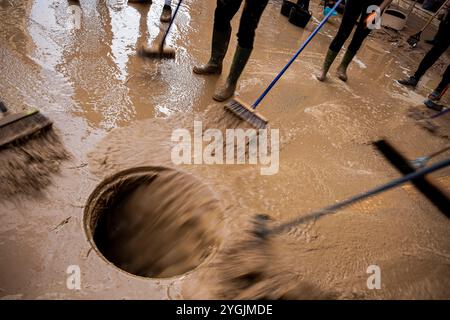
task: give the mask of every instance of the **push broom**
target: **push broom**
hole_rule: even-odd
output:
[[[169,47],[165,47],[165,42],[168,35],[172,26],[178,11],[182,3],[182,0],[179,1],[175,10],[173,16],[163,37],[160,43],[155,47],[149,48],[143,47],[140,52],[142,56],[154,59],[175,59],[175,50]]]
[[[284,264],[279,265],[272,259],[278,259],[273,255],[275,252],[270,239],[275,236],[292,229],[292,227],[312,221],[328,215],[336,214],[340,210],[409,182],[418,181],[426,175],[446,167],[450,166],[450,157],[428,167],[415,171],[367,191],[360,193],[311,213],[277,225],[270,224],[270,217],[260,214],[252,217],[250,229],[240,234],[241,238],[226,248],[219,257],[215,272],[219,275],[219,288],[217,292],[220,298],[231,299],[252,299],[266,293],[273,298],[273,292],[284,291],[283,287],[292,287],[299,280],[294,277],[283,278],[278,276]],[[279,279],[271,284],[270,279]],[[275,295],[276,300],[280,298]]]
[[[415,34],[410,36],[407,40],[407,43],[413,48],[415,48],[420,40],[422,32],[426,29],[433,20],[447,4],[449,0],[446,0],[442,5],[436,12],[433,16],[431,16],[424,26],[423,26],[421,30]]]
[[[10,113],[5,105],[0,100],[0,113],[3,115],[0,119],[0,198],[7,198],[19,192],[23,192],[29,194],[39,190],[50,183],[50,173],[58,171],[60,161],[68,159],[70,157],[56,134],[52,129],[52,121],[42,114],[36,109],[32,109],[24,112],[16,113]]]
[[[19,113],[10,113],[2,101],[0,101],[0,110],[3,116],[0,120],[0,150],[6,147],[13,142],[19,142],[26,139],[35,134],[52,126],[52,122],[46,117],[40,113],[37,109],[33,109]]]
[[[285,72],[314,37],[333,14],[333,13],[343,0],[339,0],[323,19],[312,33],[308,37],[304,42],[296,53],[272,81],[257,100],[250,106],[239,99],[235,98],[230,101],[224,108],[234,116],[242,120],[247,122],[254,127],[261,130],[267,126],[268,120],[255,111],[257,107]]]

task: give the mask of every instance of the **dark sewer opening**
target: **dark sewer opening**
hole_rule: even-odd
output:
[[[219,246],[222,229],[222,212],[219,201],[215,197],[211,190],[191,175],[167,168],[141,167],[120,172],[102,182],[91,195],[85,209],[84,222],[86,233],[93,246],[110,262],[126,272],[143,277],[165,278],[183,274],[196,268]]]

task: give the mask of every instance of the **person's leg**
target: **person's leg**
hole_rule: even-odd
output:
[[[444,94],[447,90],[450,82],[450,64],[449,64],[446,69],[443,76],[441,81],[437,87],[428,97],[430,100],[435,101],[439,101],[440,99]]]
[[[206,64],[194,67],[193,72],[197,74],[220,74],[222,71],[222,63],[227,51],[229,42],[231,35],[231,26],[230,22],[239,9],[239,8],[243,0],[217,0],[217,5],[215,10],[212,43],[211,56],[209,60]]]
[[[418,68],[414,74],[414,75],[406,79],[398,80],[398,84],[399,83],[406,86],[416,87],[420,79],[431,66],[438,60],[441,55],[445,52],[449,45],[442,42],[438,42],[429,50],[420,63]]]
[[[216,90],[216,92],[213,97],[216,101],[223,101],[229,98],[233,95],[239,78],[251,54],[253,48],[255,33],[261,17],[267,5],[268,0],[246,0],[243,12],[240,21],[238,35],[237,33],[238,41],[238,45],[235,52],[230,70],[230,72],[224,85]]]
[[[350,63],[362,45],[363,42],[371,32],[371,29],[367,28],[365,21],[368,15],[366,11],[367,11],[367,6],[364,6],[361,11],[358,25],[351,41],[337,70],[337,74],[339,79],[343,81],[347,81],[348,77],[347,76],[347,69]]]
[[[161,22],[170,22],[172,16],[171,1],[172,0],[165,0],[163,8],[160,19]]]
[[[360,0],[348,0],[346,2],[343,16],[341,24],[337,33],[330,45],[324,61],[321,75],[316,77],[320,81],[325,81],[328,71],[340,50],[347,39],[350,35],[356,23],[357,19],[360,14],[361,10],[361,5]]]

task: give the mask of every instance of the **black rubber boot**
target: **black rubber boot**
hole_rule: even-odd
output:
[[[222,70],[222,63],[227,51],[231,35],[231,30],[227,32],[222,32],[217,30],[213,30],[212,43],[211,56],[207,64],[193,67],[193,72],[197,74],[221,74]]]
[[[338,78],[345,82],[348,80],[347,71],[347,69],[350,63],[353,59],[356,54],[356,53],[353,52],[349,50],[347,50],[337,70],[337,74]]]
[[[419,80],[417,79],[413,76],[410,77],[406,79],[397,80],[397,82],[403,85],[412,87],[416,87],[418,83]]]
[[[171,21],[172,13],[172,11],[171,6],[167,5],[164,5],[160,18],[160,21],[166,23]]]
[[[252,49],[242,48],[238,45],[234,55],[232,64],[230,70],[230,72],[224,85],[218,88],[214,94],[213,99],[220,102],[226,100],[231,97],[234,93],[236,88],[237,82],[240,76],[248,61],[252,51]]]
[[[331,50],[328,50],[327,54],[325,58],[322,70],[322,74],[320,76],[316,76],[319,81],[324,81],[328,72],[338,53]]]

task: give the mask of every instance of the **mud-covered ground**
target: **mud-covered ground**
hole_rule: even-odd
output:
[[[135,54],[142,44],[151,44],[161,36],[159,18],[164,1],[154,0],[152,5],[128,5],[109,7],[102,1],[81,0],[80,28],[67,23],[76,3],[63,0],[0,1],[0,97],[13,112],[35,106],[51,118],[73,159],[62,163],[60,174],[52,176],[53,182],[38,198],[17,194],[2,202],[0,209],[0,297],[7,299],[81,298],[86,299],[166,299],[215,297],[210,278],[214,276],[215,253],[196,269],[183,275],[157,279],[133,276],[108,263],[91,245],[84,229],[83,216],[88,197],[104,178],[123,169],[140,166],[175,166],[171,160],[171,135],[174,129],[192,129],[194,119],[211,126],[223,106],[211,99],[215,86],[225,79],[236,43],[234,34],[221,77],[199,77],[192,73],[192,66],[208,59],[215,1],[185,0],[167,43],[176,49],[177,59],[168,61],[145,60]],[[262,165],[184,165],[179,168],[196,176],[220,202],[223,209],[208,225],[221,235],[218,247],[225,247],[241,235],[249,217],[262,212],[278,222],[302,215],[397,177],[399,173],[372,147],[371,142],[386,137],[410,159],[433,153],[449,144],[448,115],[429,122],[419,119],[434,114],[421,103],[437,84],[449,60],[448,53],[426,74],[415,92],[401,86],[394,81],[412,73],[429,46],[421,42],[417,49],[409,49],[404,40],[424,23],[414,17],[401,33],[383,29],[374,32],[349,68],[349,81],[345,84],[334,75],[339,59],[332,68],[327,82],[318,82],[315,78],[321,67],[324,54],[339,24],[339,18],[334,18],[325,26],[278,83],[258,109],[270,120],[270,128],[280,130],[280,150],[279,171],[272,175],[260,175]],[[433,299],[450,297],[450,221],[410,184],[398,188],[343,210],[337,214],[298,226],[273,240],[272,270],[281,271],[268,286],[275,287],[283,283],[284,272],[289,272],[289,282],[296,278],[303,291],[302,297]],[[280,13],[281,0],[271,0],[261,20],[252,57],[239,82],[236,95],[250,103],[258,96],[323,17],[317,1],[312,1],[313,19],[304,30],[291,25]],[[381,290],[368,290],[366,269],[372,265],[380,266]],[[68,266],[79,266],[81,273],[81,290],[70,290],[67,285]],[[434,180],[448,192],[450,188],[449,169],[433,174]],[[232,24],[235,35],[239,20],[236,16]],[[434,31],[428,29],[423,38],[430,38]],[[449,104],[449,94],[442,101]],[[444,159],[448,154],[432,160]]]

